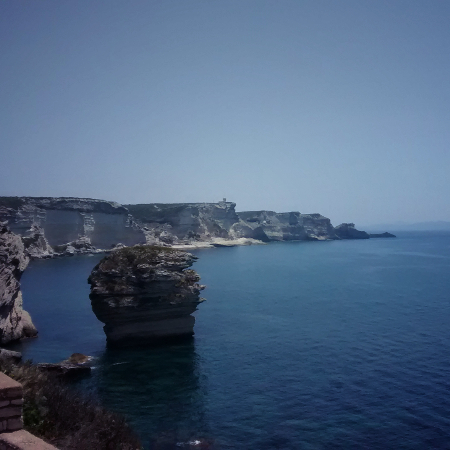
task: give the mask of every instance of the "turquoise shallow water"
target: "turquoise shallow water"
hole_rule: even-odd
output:
[[[450,448],[450,234],[398,233],[398,238],[360,241],[306,242],[272,244],[263,246],[224,248],[196,251],[199,259],[194,266],[207,286],[204,295],[207,299],[196,313],[195,340],[182,345],[132,350],[106,350],[102,326],[91,312],[86,279],[99,257],[81,257],[33,262],[23,277],[24,302],[40,332],[40,338],[19,345],[25,356],[36,361],[58,361],[77,351],[97,357],[94,375],[78,384],[98,397],[109,407],[126,415],[142,438],[146,448],[185,448],[174,444],[202,438],[210,441],[214,449],[399,449]]]

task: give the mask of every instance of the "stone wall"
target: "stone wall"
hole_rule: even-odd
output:
[[[23,421],[22,417],[23,411],[23,390],[21,384],[0,372],[0,450],[57,450],[56,448],[24,430],[23,429]]]
[[[22,417],[23,391],[21,384],[2,373],[0,373],[0,432],[11,431],[15,431],[23,428]]]
[[[7,433],[0,434],[0,450],[58,450],[53,446],[36,437],[25,430],[20,430],[15,432]]]

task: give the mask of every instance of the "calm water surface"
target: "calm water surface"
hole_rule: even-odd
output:
[[[107,350],[101,324],[90,310],[88,275],[100,257],[80,257],[33,262],[23,276],[24,303],[40,332],[40,337],[19,346],[25,357],[37,361],[60,361],[76,351],[97,357],[92,377],[81,382],[80,386],[99,396],[105,405],[125,415],[140,435],[146,448],[153,448],[158,440],[181,442],[202,438],[212,441],[214,449],[450,449],[450,234],[398,233],[398,239],[376,239],[364,241],[302,242],[196,251],[200,259],[194,266],[207,286],[204,295],[207,299],[196,314],[195,339],[190,343],[155,349]]]

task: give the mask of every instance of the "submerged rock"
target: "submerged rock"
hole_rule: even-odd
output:
[[[83,365],[72,364],[63,362],[59,363],[39,363],[37,366],[41,371],[49,373],[57,376],[63,378],[74,378],[83,377],[91,374],[91,367]]]
[[[148,246],[136,246],[116,250],[101,260],[93,270],[88,280],[91,287],[90,297],[93,310],[99,320],[105,323],[104,329],[109,345],[145,344],[162,340],[192,336],[195,319],[191,314],[197,309],[197,305],[205,299],[200,299],[200,291],[205,287],[198,284],[200,277],[194,270],[188,269],[197,258],[189,253],[164,247]]]
[[[63,378],[76,378],[88,375],[91,373],[91,368],[89,364],[94,359],[90,356],[87,356],[83,354],[79,353],[74,353],[68,358],[58,363],[39,363],[37,366],[41,371],[49,373],[57,376]]]
[[[71,364],[81,365],[85,365],[89,363],[93,360],[93,357],[89,356],[79,353],[73,353],[69,358],[64,361],[63,362]]]
[[[61,245],[55,246],[54,249],[58,254],[63,255],[72,256],[76,254],[92,254],[101,252],[101,250],[96,249],[91,243],[90,239],[86,236],[80,236],[77,240]]]
[[[32,322],[30,316],[22,307],[22,294],[20,288],[20,279],[29,262],[29,258],[25,253],[24,246],[20,237],[10,231],[8,227],[4,224],[0,223],[0,345],[27,337],[32,337],[37,335],[37,331]]]

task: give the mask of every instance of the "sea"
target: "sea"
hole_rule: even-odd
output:
[[[58,362],[77,352],[94,357],[92,375],[74,383],[73,388],[97,398],[104,406],[125,416],[141,439],[145,449],[191,449],[195,448],[256,450],[283,449],[450,449],[450,232],[397,232],[397,238],[315,242],[286,242],[240,247],[197,250],[198,261],[193,265],[207,287],[202,293],[206,299],[195,314],[195,339],[182,344],[128,349],[107,349],[102,325],[91,311],[87,278],[102,255],[33,261],[22,276],[23,302],[39,331],[39,337],[14,346],[28,359],[38,362]]]

